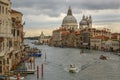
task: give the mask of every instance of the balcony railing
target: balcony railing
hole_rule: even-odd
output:
[[[11,38],[12,36],[12,34],[10,33],[0,33],[0,37],[7,37]]]
[[[12,46],[11,48],[6,48],[6,49],[1,51],[0,53],[0,57],[2,57],[6,54],[12,52],[14,50]]]

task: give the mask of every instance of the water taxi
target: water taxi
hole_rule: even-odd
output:
[[[71,73],[75,73],[79,70],[74,66],[76,65],[71,65],[71,63],[68,69],[69,72]]]

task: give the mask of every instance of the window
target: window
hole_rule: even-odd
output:
[[[1,5],[0,7],[0,15],[1,13]]]
[[[6,15],[8,13],[8,9],[6,7]]]
[[[12,47],[12,41],[9,41],[9,48]]]
[[[19,36],[19,30],[17,30],[17,36]]]
[[[12,29],[12,33],[15,38],[15,29]]]
[[[4,7],[2,7],[2,12],[4,15]]]
[[[2,66],[0,66],[0,73],[2,73]]]
[[[9,58],[7,58],[7,64],[9,64]]]
[[[2,63],[2,61],[0,61],[0,66]]]
[[[2,43],[0,43],[0,52],[2,52]]]

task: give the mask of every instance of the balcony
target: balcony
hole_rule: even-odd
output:
[[[0,57],[3,57],[5,55],[6,51],[2,50],[2,52],[0,52]]]
[[[2,37],[12,38],[13,37],[11,33],[0,33],[0,37],[1,37],[4,38]]]
[[[15,50],[13,48],[13,47],[9,48],[5,48],[7,49],[1,51],[0,53],[0,57],[2,57],[6,54],[10,53]]]
[[[5,37],[6,35],[7,34],[1,33],[0,32],[0,37]]]

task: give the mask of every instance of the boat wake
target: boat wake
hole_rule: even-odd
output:
[[[75,70],[75,73],[77,73],[81,70],[79,68]],[[68,68],[64,68],[65,71],[68,72],[69,72],[69,69]]]

